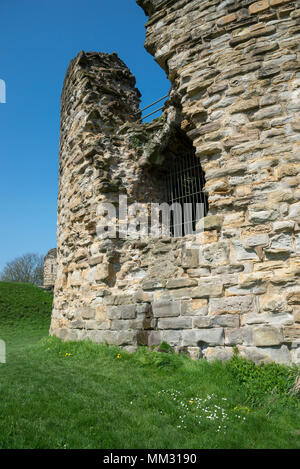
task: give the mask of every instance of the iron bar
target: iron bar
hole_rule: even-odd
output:
[[[169,96],[169,94],[168,94],[163,97],[154,102],[148,106],[142,109],[140,112],[142,112],[156,104]]]
[[[190,234],[191,228],[195,230],[198,221],[197,204],[202,203],[204,206],[203,215],[200,211],[200,215],[206,216],[208,209],[207,198],[203,190],[205,183],[205,179],[200,162],[196,157],[192,151],[181,157],[173,154],[173,159],[170,163],[170,171],[167,176],[166,186],[168,194],[168,198],[167,199],[169,204],[177,203],[181,204],[183,217],[182,222],[182,235]],[[172,236],[174,236],[176,226],[175,223],[174,216],[171,212],[171,225],[170,227]],[[184,203],[190,204],[192,205],[186,206],[186,210],[184,211]]]
[[[160,108],[152,112],[141,118],[141,120],[142,120],[150,116],[163,109],[163,107]]]

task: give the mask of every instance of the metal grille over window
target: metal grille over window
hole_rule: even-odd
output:
[[[172,236],[177,237],[194,233],[196,228],[196,223],[208,213],[208,204],[207,197],[203,191],[205,183],[205,177],[199,159],[195,156],[194,152],[190,152],[181,157],[174,158],[171,163],[169,172],[167,175],[167,184],[168,204],[174,207],[170,216],[170,228]]]

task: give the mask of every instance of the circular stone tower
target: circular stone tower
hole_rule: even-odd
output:
[[[134,78],[116,55],[81,53],[71,64],[66,77],[62,99],[60,158],[60,186],[58,206],[58,271],[51,331],[65,340],[85,338],[130,347],[140,344],[158,345],[165,340],[178,351],[186,351],[195,357],[229,359],[237,348],[241,355],[257,362],[300,363],[300,46],[300,0],[137,0],[149,17],[147,25],[146,48],[165,71],[172,85],[169,101],[160,122],[144,125],[137,123],[139,94],[134,87]],[[208,197],[208,213],[197,225],[198,233],[177,239],[154,239],[131,242],[117,239],[99,240],[95,234],[96,208],[100,200],[116,204],[120,193],[138,201],[158,200],[164,189],[164,178],[173,160],[191,155],[192,147],[205,175],[205,191]]]

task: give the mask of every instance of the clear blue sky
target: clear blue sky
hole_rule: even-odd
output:
[[[134,0],[1,0],[0,17],[0,79],[5,80],[7,89],[7,104],[0,103],[0,180],[1,214],[0,247],[0,271],[5,263],[27,252],[45,253],[56,245],[56,212],[58,181],[58,154],[60,98],[63,81],[69,62],[80,50],[89,51],[117,52],[134,74],[142,96],[142,108],[168,92],[170,86],[165,74],[144,48],[146,15]]]

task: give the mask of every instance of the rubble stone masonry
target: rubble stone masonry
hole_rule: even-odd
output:
[[[91,340],[102,343],[116,344],[132,351],[139,345],[155,346],[165,341],[179,351],[185,351],[195,358],[228,360],[236,347],[241,355],[256,362],[300,363],[300,0],[137,0],[149,18],[146,28],[146,48],[165,71],[171,83],[171,90],[161,118],[149,124],[141,124],[139,109],[140,95],[131,72],[116,54],[82,52],[70,63],[62,93],[58,214],[58,266],[53,313],[50,332],[65,340]],[[181,157],[194,150],[205,174],[209,212],[198,224],[198,234],[166,239],[99,239],[95,227],[101,216],[96,212],[100,202],[110,202],[117,205],[120,194],[128,196],[128,203],[135,201],[147,203],[165,201],[165,176],[172,159]]]

